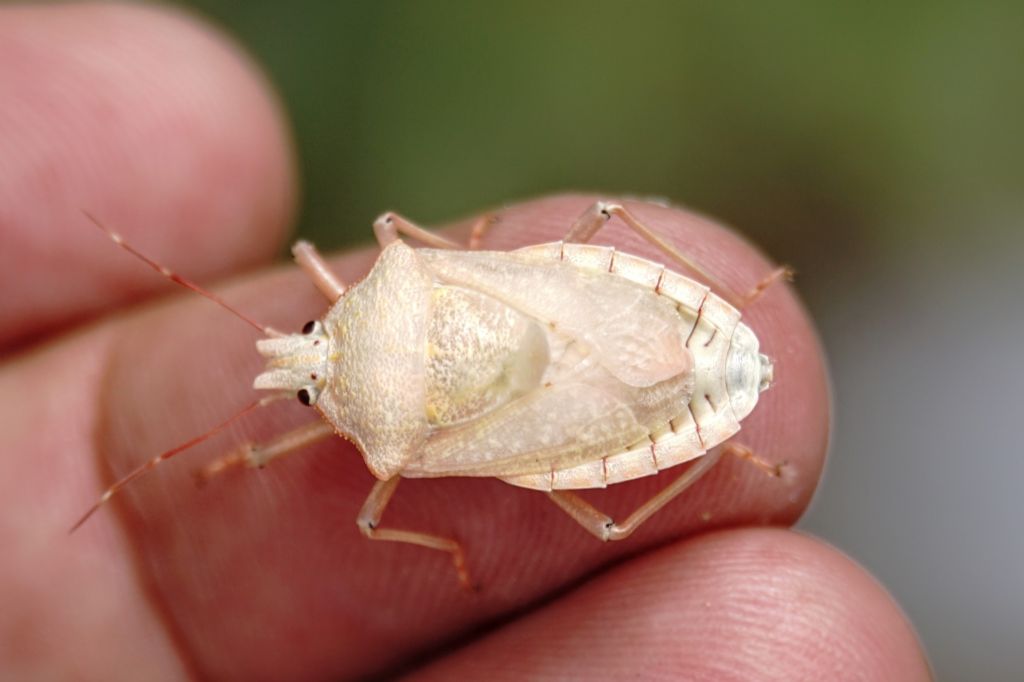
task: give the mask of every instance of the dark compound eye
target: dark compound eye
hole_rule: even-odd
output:
[[[313,332],[316,327],[316,321],[312,320],[304,324],[301,330],[303,334],[309,334]]]
[[[300,403],[308,407],[311,403],[311,395],[307,389],[300,389],[297,393],[297,397]]]

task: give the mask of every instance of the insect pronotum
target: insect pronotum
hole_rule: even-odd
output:
[[[727,442],[773,380],[773,365],[738,312],[789,271],[778,268],[745,297],[735,296],[619,204],[597,202],[579,217],[561,241],[501,252],[476,250],[487,220],[476,223],[467,249],[388,212],[373,224],[382,252],[367,277],[351,288],[337,278],[311,244],[299,241],[292,250],[296,261],[331,304],[324,316],[287,335],[258,324],[214,295],[143,255],[92,218],[115,242],[176,283],[212,299],[266,335],[255,344],[268,363],[253,387],[270,392],[206,433],[153,458],[111,486],[73,528],[77,528],[121,488],[165,460],[211,436],[242,415],[282,397],[296,397],[323,417],[262,444],[245,446],[203,468],[204,479],[236,466],[256,467],[338,433],[356,443],[376,481],[358,516],[357,524],[367,538],[410,543],[450,553],[462,585],[471,585],[462,546],[454,539],[379,525],[400,478],[460,476],[495,477],[513,485],[542,491],[599,540],[621,540],[706,473],[726,451],[778,473],[743,447]],[[653,474],[692,460],[697,460],[664,489],[619,524],[573,493],[573,489],[599,488]],[[718,293],[653,261],[587,242],[614,216],[659,248],[672,262],[715,284]],[[412,248],[400,238],[403,234],[431,248]]]

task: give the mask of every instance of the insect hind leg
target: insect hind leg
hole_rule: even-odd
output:
[[[566,490],[555,490],[547,493],[551,500],[588,531],[604,542],[626,539],[641,525],[666,505],[690,487],[714,466],[723,454],[719,448],[710,452],[699,459],[689,467],[674,481],[639,507],[622,522],[618,523],[573,492]]]
[[[748,446],[732,443],[726,443],[705,455],[684,471],[678,478],[639,507],[622,522],[618,523],[576,494],[568,490],[555,490],[547,493],[551,500],[589,532],[602,541],[612,541],[626,539],[641,525],[666,505],[694,484],[716,464],[722,456],[733,456],[752,464],[770,476],[778,478],[782,476],[786,463],[772,464],[758,458]]]
[[[783,265],[775,269],[766,276],[759,282],[746,294],[742,298],[739,303],[738,309],[742,310],[750,306],[754,303],[773,285],[781,281],[790,282],[794,280],[795,272],[791,266]]]
[[[787,462],[772,463],[758,457],[750,447],[736,443],[729,443],[725,446],[725,452],[756,467],[769,476],[776,478],[782,478],[788,466]]]
[[[654,230],[646,225],[621,204],[599,201],[586,210],[574,223],[564,238],[566,243],[588,243],[604,225],[613,217],[617,217],[635,232],[658,248],[679,266],[697,274],[738,309],[742,310],[753,304],[773,284],[781,280],[791,280],[793,272],[789,267],[778,268],[762,280],[750,291],[743,295],[736,294],[733,289],[681,252]]]

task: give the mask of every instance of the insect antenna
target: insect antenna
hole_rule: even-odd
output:
[[[258,323],[225,301],[221,297],[173,271],[142,253],[126,242],[121,235],[106,226],[95,217],[87,211],[83,210],[85,217],[108,236],[113,242],[149,266],[163,276],[178,285],[206,297],[267,336],[274,336],[278,335],[272,328]]]
[[[124,487],[153,469],[163,462],[182,452],[187,450],[215,435],[240,418],[256,409],[288,396],[280,393],[263,397],[252,402],[228,418],[202,434],[194,437],[185,442],[166,451],[145,462],[113,484],[103,493],[99,499],[69,530],[69,534],[81,527],[94,513]]]

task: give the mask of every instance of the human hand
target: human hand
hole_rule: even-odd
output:
[[[279,115],[251,66],[207,32],[165,11],[132,7],[0,8],[0,84],[8,116],[0,121],[6,164],[0,168],[0,227],[4,235],[0,343],[12,349],[0,369],[3,454],[0,595],[4,641],[0,664],[12,677],[313,679],[363,677],[401,670],[426,678],[482,678],[925,679],[929,674],[912,629],[885,591],[849,559],[821,542],[786,529],[805,509],[822,470],[827,441],[828,393],[820,350],[804,312],[787,287],[775,287],[744,314],[776,364],[776,379],[737,437],[768,461],[788,461],[787,477],[774,480],[744,462],[727,459],[626,541],[601,545],[541,495],[486,479],[421,480],[404,483],[385,516],[389,525],[455,536],[464,544],[478,594],[459,591],[447,556],[417,547],[367,542],[354,526],[355,514],[373,482],[356,450],[337,439],[259,470],[221,477],[199,492],[188,478],[194,468],[243,438],[261,440],[313,418],[301,405],[276,405],[137,484],[70,538],[66,529],[110,481],[144,459],[205,430],[251,398],[251,379],[262,367],[251,329],[201,298],[180,296],[126,309],[125,302],[163,295],[170,286],[98,235],[79,214],[86,207],[165,263],[200,281],[246,269],[276,254],[294,204],[294,170]],[[739,292],[768,272],[769,264],[731,232],[682,210],[635,204],[642,217]],[[219,292],[260,321],[288,331],[323,313],[321,298],[294,267],[247,275]],[[562,196],[503,209],[482,246],[501,249],[558,238],[594,197]],[[590,498],[620,519],[674,478],[669,472],[593,494]],[[372,264],[373,249],[335,258],[338,275],[351,283]],[[649,245],[611,224],[600,238],[641,256],[659,258]]]

